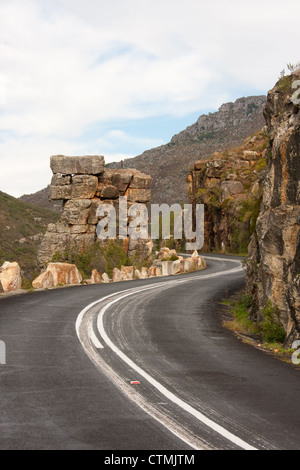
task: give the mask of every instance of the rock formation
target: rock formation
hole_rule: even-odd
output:
[[[187,177],[189,195],[192,204],[204,204],[205,210],[205,222],[204,251],[212,251],[240,253],[246,253],[251,234],[255,226],[255,221],[259,211],[261,198],[261,192],[259,184],[259,177],[266,165],[265,156],[268,143],[268,137],[265,129],[247,139],[240,147],[220,153],[216,152],[208,159],[198,161],[194,163]]]
[[[19,290],[21,289],[22,282],[20,265],[16,262],[5,262],[0,268],[0,285],[4,293]]]
[[[283,77],[269,93],[264,113],[266,118],[270,142],[268,153],[268,163],[265,177],[263,181],[263,198],[261,210],[257,221],[256,230],[249,247],[249,257],[247,277],[248,290],[254,298],[253,314],[258,320],[262,320],[263,310],[269,299],[278,313],[278,320],[287,332],[286,344],[290,345],[293,340],[300,338],[300,111],[299,99],[294,99],[296,90],[293,85],[300,89],[300,70],[288,77]]]
[[[120,196],[127,197],[129,206],[135,203],[147,204],[151,197],[150,185],[151,177],[133,169],[117,170],[105,170],[104,157],[99,156],[68,157],[64,156],[52,156],[50,165],[53,173],[50,189],[50,196],[52,200],[63,200],[63,211],[60,221],[55,224],[50,224],[41,244],[38,256],[39,266],[44,267],[50,261],[56,252],[63,253],[70,249],[75,248],[81,251],[95,243],[97,239],[96,230],[99,219],[97,215],[97,210],[100,205],[105,203],[112,204],[118,210]],[[124,239],[123,245],[129,256],[134,256],[137,252],[147,258],[150,254],[153,246],[151,240],[140,240]]]

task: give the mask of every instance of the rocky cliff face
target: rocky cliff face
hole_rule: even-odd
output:
[[[174,136],[168,144],[149,150],[138,156],[124,161],[124,168],[135,168],[152,176],[152,203],[180,203],[188,200],[185,188],[187,170],[194,161],[210,157],[213,152],[232,148],[239,145],[248,137],[261,129],[265,125],[263,110],[266,100],[265,96],[240,98],[235,102],[222,105],[218,112],[201,116],[196,123]],[[108,164],[108,168],[118,168],[119,164]]]
[[[94,244],[97,239],[96,230],[99,220],[97,210],[101,204],[111,204],[116,210],[118,216],[119,196],[127,196],[128,206],[136,203],[147,204],[151,197],[150,185],[151,177],[134,169],[116,170],[105,170],[104,157],[100,156],[69,157],[63,156],[52,156],[51,161],[51,167],[53,174],[50,189],[50,196],[53,201],[63,200],[63,210],[61,218],[57,223],[49,225],[40,247],[38,255],[38,260],[40,267],[44,267],[46,263],[50,261],[55,253],[65,254],[68,250],[73,249],[83,251]],[[124,250],[129,256],[134,256],[138,253],[146,259],[150,255],[152,248],[152,242],[148,240],[135,240],[127,238],[122,240]]]
[[[209,159],[201,160],[194,163],[187,178],[190,200],[193,204],[205,204],[205,224],[204,251],[214,251],[246,254],[251,235],[254,229],[261,202],[261,192],[259,184],[259,178],[265,167],[265,158],[268,139],[265,129],[246,140],[241,146],[222,153],[215,152]]]
[[[269,93],[264,113],[266,118],[270,142],[268,153],[268,163],[263,185],[263,199],[260,213],[257,221],[256,230],[249,247],[249,259],[247,277],[248,290],[254,298],[253,316],[261,321],[264,308],[269,300],[277,313],[278,320],[287,332],[286,344],[290,345],[293,340],[300,337],[300,111],[299,99],[296,90],[300,88],[300,70],[289,77],[283,77]]]

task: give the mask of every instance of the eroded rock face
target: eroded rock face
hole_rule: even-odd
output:
[[[20,265],[16,262],[5,262],[0,268],[0,293],[2,288],[2,292],[10,292],[15,291],[21,289],[22,282]]]
[[[115,208],[117,219],[119,208],[119,197],[123,196],[127,197],[129,206],[135,203],[147,204],[150,200],[151,194],[150,188],[151,177],[133,169],[105,170],[103,156],[68,157],[64,156],[52,156],[50,165],[53,173],[50,189],[50,197],[54,200],[63,200],[63,211],[60,221],[55,224],[50,224],[41,244],[38,256],[39,265],[42,269],[52,258],[56,252],[63,254],[70,249],[75,248],[81,251],[94,244],[97,240],[96,228],[99,221],[97,210],[101,204],[110,204]],[[123,240],[123,248],[129,257],[136,256],[146,259],[151,255],[153,244],[151,240],[133,240],[128,238]]]
[[[248,290],[252,294],[255,301],[253,314],[259,319],[268,299],[280,310],[280,322],[287,332],[286,344],[290,345],[293,340],[300,338],[300,196],[299,192],[300,170],[300,105],[292,102],[292,96],[295,90],[291,86],[293,82],[300,79],[300,70],[291,76],[279,81],[269,93],[264,115],[267,123],[270,140],[268,164],[263,187],[263,200],[260,214],[257,221],[256,232],[251,241],[249,248],[249,259],[247,277]]]
[[[247,248],[259,209],[261,197],[261,191],[259,180],[264,170],[266,163],[266,150],[268,143],[268,138],[265,128],[251,137],[246,139],[241,146],[221,153],[215,152],[209,159],[196,161],[190,170],[187,178],[190,200],[193,205],[204,204],[205,208],[205,218],[204,251],[210,251],[215,250],[224,252],[229,251],[235,253],[245,253]]]

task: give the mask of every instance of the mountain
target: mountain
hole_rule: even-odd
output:
[[[124,160],[123,168],[134,168],[152,176],[152,193],[151,202],[156,203],[172,203],[188,201],[186,190],[186,179],[190,166],[197,160],[208,158],[215,152],[220,152],[241,145],[246,138],[262,129],[265,124],[263,111],[266,101],[266,96],[254,96],[241,98],[232,103],[223,104],[217,112],[200,116],[197,122],[173,137],[168,144],[147,151],[136,157]],[[108,168],[120,168],[120,163],[112,163],[107,165]]]
[[[59,201],[52,201],[49,199],[50,193],[50,185],[47,186],[47,187],[41,190],[31,194],[27,194],[20,197],[19,200],[20,200],[29,204],[37,206],[53,211],[60,213],[62,210],[62,203]]]
[[[33,206],[0,191],[0,266],[6,261],[17,261],[20,265],[23,272],[23,277],[30,279],[34,275],[37,270],[37,251],[44,233],[49,223],[53,223],[57,221],[59,217],[57,213],[41,207]]]
[[[188,196],[186,190],[186,178],[191,165],[197,160],[208,158],[216,151],[220,152],[241,145],[246,138],[259,131],[265,124],[263,109],[266,102],[266,96],[250,96],[252,97],[241,98],[232,103],[223,104],[217,112],[200,116],[197,122],[173,137],[170,142],[165,145],[149,150],[138,156],[124,160],[122,164],[124,168],[134,168],[152,176],[152,183],[151,187],[152,193],[151,202],[156,203],[164,203],[188,202]],[[61,212],[61,204],[48,201],[49,187],[36,193],[22,196],[20,200],[36,205]],[[106,168],[116,169],[121,167],[121,163],[109,163]]]

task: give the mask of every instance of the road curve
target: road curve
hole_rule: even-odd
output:
[[[209,257],[206,271],[183,276],[94,286],[82,286],[33,293],[0,299],[0,340],[5,341],[7,352],[7,364],[0,367],[0,449],[111,449],[119,450],[136,449],[153,450],[224,449],[254,448],[261,449],[298,449],[300,442],[300,416],[298,402],[299,371],[241,342],[221,326],[221,310],[217,302],[244,285],[244,271],[236,269],[237,264],[226,257],[221,260]],[[139,385],[131,385],[131,381],[140,381]]]

